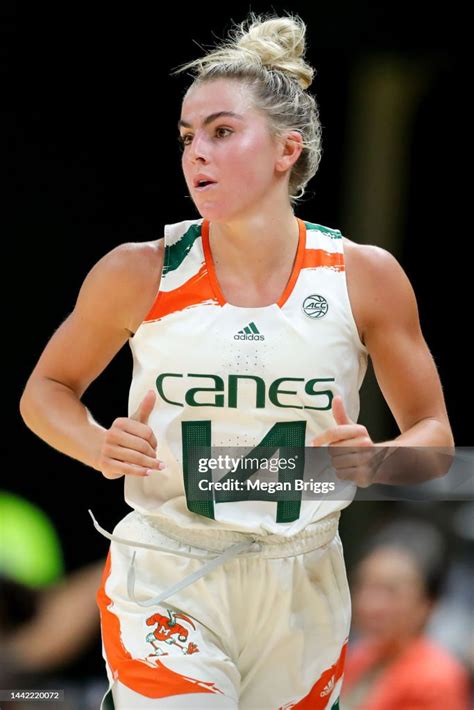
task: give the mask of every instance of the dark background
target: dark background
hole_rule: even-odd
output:
[[[18,203],[13,232],[7,232],[4,244],[4,285],[12,272],[3,300],[8,324],[4,329],[4,353],[13,356],[4,378],[7,420],[2,487],[27,497],[48,512],[61,535],[67,571],[106,555],[107,542],[93,530],[87,511],[90,506],[101,524],[109,530],[128,510],[122,495],[123,481],[108,482],[100,474],[54,451],[27,429],[18,413],[18,402],[26,380],[49,337],[73,308],[78,290],[87,272],[102,255],[121,242],[155,239],[162,234],[164,224],[198,217],[181,176],[176,128],[182,96],[189,80],[186,76],[169,77],[173,67],[202,53],[197,43],[206,47],[227,33],[231,18],[241,22],[249,12],[290,10],[300,14],[308,26],[308,60],[318,70],[312,89],[320,103],[324,152],[320,169],[310,184],[308,200],[296,210],[297,216],[340,229],[355,241],[366,242],[366,235],[351,232],[342,189],[350,129],[349,88],[355,66],[365,58],[403,57],[409,62],[424,60],[434,67],[434,79],[419,106],[409,140],[409,176],[397,254],[416,291],[423,330],[441,378],[457,445],[472,445],[469,333],[472,313],[468,250],[471,238],[467,190],[461,188],[470,171],[465,170],[467,126],[465,111],[467,88],[460,35],[464,22],[453,2],[435,11],[433,4],[293,2],[289,5],[256,3],[184,4],[158,8],[158,4],[47,3],[4,5],[3,37],[5,41],[2,66],[8,100],[3,116],[7,142],[5,154],[10,188],[6,208]],[[131,359],[127,345],[84,397],[98,421],[107,426],[126,411]],[[386,419],[386,436],[396,435],[393,420]],[[371,521],[359,517],[361,538]],[[88,660],[91,668],[101,667],[100,659]],[[371,403],[363,402],[362,423]],[[356,507],[350,517],[359,518]]]

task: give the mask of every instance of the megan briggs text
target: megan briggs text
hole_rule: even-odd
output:
[[[221,491],[261,491],[271,494],[276,492],[293,491],[310,491],[314,493],[326,494],[335,491],[335,482],[325,481],[320,481],[313,479],[306,480],[298,479],[291,481],[263,481],[246,479],[245,481],[229,478],[223,481],[210,481],[202,478],[198,483],[198,486],[201,491],[208,491],[212,490]]]

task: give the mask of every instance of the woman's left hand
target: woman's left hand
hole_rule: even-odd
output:
[[[337,395],[333,397],[332,412],[337,425],[329,428],[314,439],[311,444],[318,447],[328,445],[328,451],[338,478],[342,480],[350,480],[360,487],[367,487],[373,483],[378,469],[387,452],[385,447],[381,448],[375,446],[365,426],[353,422],[346,413],[341,395]]]

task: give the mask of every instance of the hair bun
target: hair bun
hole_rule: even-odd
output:
[[[249,19],[240,25],[234,35],[235,46],[246,53],[250,54],[268,69],[280,71],[293,77],[305,90],[311,85],[314,75],[314,69],[304,61],[306,46],[305,40],[306,28],[305,23],[299,18],[291,17],[264,19],[251,14]]]

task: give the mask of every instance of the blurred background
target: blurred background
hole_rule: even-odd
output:
[[[7,100],[3,111],[4,163],[10,188],[5,210],[17,203],[13,232],[7,231],[4,263],[12,266],[12,285],[5,289],[3,302],[7,317],[5,351],[14,355],[3,385],[8,428],[2,442],[5,461],[1,486],[6,499],[28,501],[44,514],[57,537],[55,573],[48,579],[26,579],[3,560],[0,613],[2,637],[11,643],[14,632],[19,654],[42,646],[41,628],[51,635],[83,610],[87,630],[70,632],[75,640],[66,654],[53,649],[42,665],[31,656],[28,667],[35,681],[22,686],[70,688],[63,710],[96,708],[105,680],[95,608],[88,606],[107,550],[107,542],[94,530],[86,509],[91,508],[102,525],[109,530],[129,510],[123,501],[123,481],[110,481],[48,447],[25,427],[17,409],[23,386],[48,338],[73,308],[80,284],[95,261],[119,243],[160,238],[164,224],[198,217],[181,174],[176,125],[188,77],[169,77],[170,71],[228,33],[232,20],[243,21],[249,12],[293,11],[308,24],[308,59],[317,71],[312,89],[318,100],[323,128],[323,159],[297,212],[298,217],[336,228],[356,242],[381,245],[398,257],[417,294],[422,329],[439,371],[457,446],[472,446],[472,387],[469,374],[472,355],[466,345],[466,322],[472,309],[468,253],[470,238],[465,162],[467,129],[465,105],[468,85],[462,34],[465,21],[456,2],[436,9],[429,3],[361,2],[317,3],[292,0],[291,4],[238,3],[161,6],[154,2],[129,5],[78,3],[3,3],[2,8],[2,73]],[[341,529],[349,572],[355,568],[363,543],[385,524],[406,515],[435,523],[447,546],[448,563],[438,609],[430,619],[429,633],[472,672],[474,664],[471,644],[473,512],[467,501],[455,499],[435,502],[383,501],[354,502],[343,514]],[[126,411],[132,359],[126,346],[83,398],[98,420],[106,426]],[[399,433],[370,369],[362,389],[360,422],[366,425],[376,443]],[[9,544],[5,514],[0,523],[0,546],[21,550],[26,537]],[[36,619],[55,618],[44,627],[31,626]],[[18,609],[20,594],[16,584],[28,595]]]

